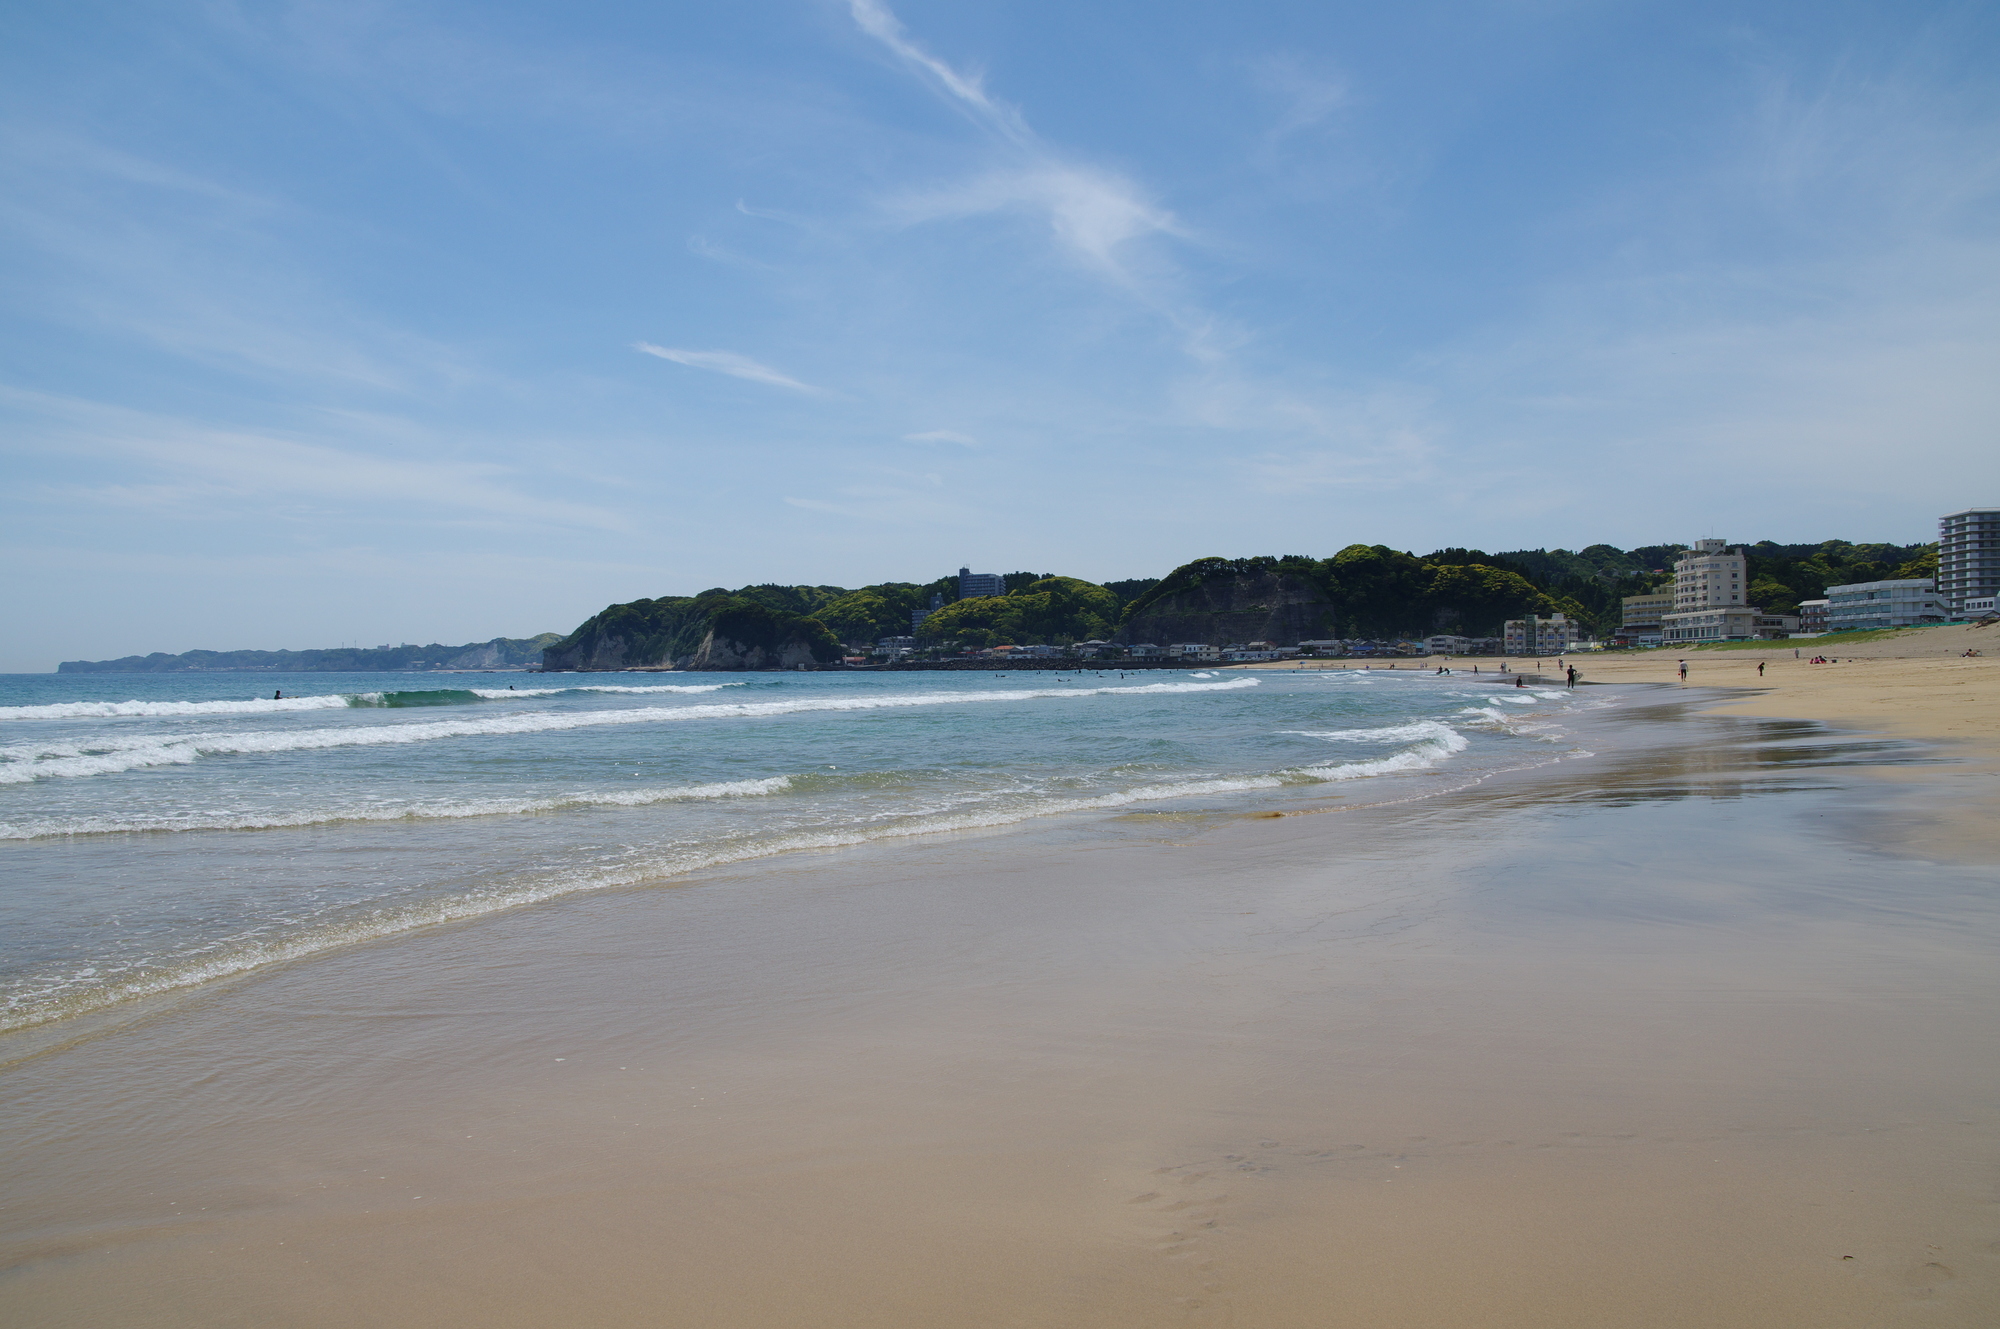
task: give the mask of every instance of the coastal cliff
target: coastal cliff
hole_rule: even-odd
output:
[[[1226,560],[1217,558],[1201,560],[1178,569],[1135,604],[1112,640],[1122,644],[1198,642],[1217,645],[1263,640],[1282,645],[1336,636],[1336,607],[1312,561],[1267,559]]]
[[[543,669],[552,672],[640,669],[735,670],[814,668],[839,658],[842,648],[831,632],[815,618],[790,612],[719,589],[693,597],[664,597],[609,606],[543,652]]]

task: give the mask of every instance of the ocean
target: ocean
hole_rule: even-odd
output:
[[[0,892],[0,1029],[23,1029],[366,941],[585,892],[654,888],[706,867],[798,851],[1005,826],[1037,819],[1271,810],[1412,799],[1463,787],[1492,773],[1582,756],[1564,715],[1594,704],[1586,693],[1510,685],[1498,675],[1376,669],[1161,672],[982,673],[17,675],[0,678],[0,849],[9,865]]]

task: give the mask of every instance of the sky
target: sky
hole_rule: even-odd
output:
[[[1430,0],[1092,0],[564,0],[70,0],[12,8],[0,52],[0,536],[7,568],[0,672],[153,651],[458,642],[570,629],[607,603],[765,581],[844,585],[1026,568],[1104,580],[1157,575],[1204,555],[1331,554],[1350,543],[1503,549],[1723,539],[1927,541],[1942,512],[2000,502],[2000,9],[1980,3]]]

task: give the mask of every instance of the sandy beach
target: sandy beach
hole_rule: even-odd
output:
[[[802,854],[529,908],[349,949],[210,988],[101,1035],[46,1045],[4,1070],[7,1189],[0,1308],[14,1325],[1389,1326],[1977,1326],[2000,1314],[2000,930],[1990,843],[1974,832],[1990,800],[1998,660],[1903,656],[1807,667],[1784,650],[1755,682],[1755,656],[1694,654],[1685,689],[1663,656],[1582,662],[1609,701],[1550,761],[1407,803],[1371,805],[1357,783],[1299,815],[1144,811]]]

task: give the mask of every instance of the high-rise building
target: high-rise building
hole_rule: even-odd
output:
[[[1936,589],[1955,617],[1967,614],[1967,599],[1994,597],[2000,590],[2000,508],[1969,508],[1940,518],[1939,562]]]
[[[959,584],[959,595],[961,599],[1001,596],[1006,594],[1005,578],[1002,574],[974,573],[965,567],[961,567],[958,578]]]
[[[1747,561],[1741,550],[1729,548],[1724,540],[1703,539],[1675,560],[1674,612],[1679,613],[1702,609],[1744,606],[1747,602]]]
[[[1674,562],[1673,610],[1661,616],[1662,637],[1666,645],[1703,641],[1753,639],[1759,636],[1758,610],[1748,603],[1747,560],[1741,549],[1730,547],[1721,539],[1698,540]]]

